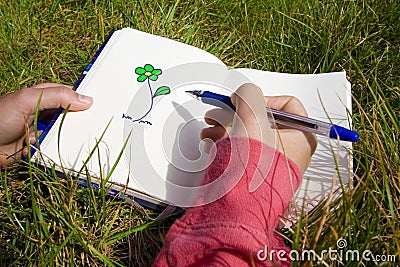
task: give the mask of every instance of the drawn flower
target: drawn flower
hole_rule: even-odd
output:
[[[150,121],[144,120],[146,118],[153,108],[154,103],[154,97],[161,96],[170,94],[171,90],[169,86],[159,86],[155,91],[153,95],[152,85],[149,81],[155,81],[159,78],[157,77],[162,74],[162,69],[156,69],[150,64],[145,64],[144,67],[137,67],[134,72],[138,75],[137,82],[143,82],[147,80],[148,89],[147,94],[143,100],[146,100],[146,97],[148,97],[151,99],[147,99],[148,105],[143,105],[143,108],[141,110],[137,110],[137,114],[133,117],[129,115],[123,114],[121,118],[129,120],[132,122],[145,123],[151,125],[153,124]]]
[[[156,69],[150,64],[144,64],[146,65],[142,68],[143,67],[138,67],[135,69],[135,73],[140,76],[137,79],[138,82],[143,82],[149,79],[153,81],[155,81],[159,78],[157,77],[162,74],[162,73],[161,69]]]

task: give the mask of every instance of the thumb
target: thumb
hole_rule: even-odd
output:
[[[266,144],[272,145],[275,141],[274,136],[274,132],[271,127],[267,118],[266,109],[266,102],[260,88],[252,84],[245,84],[240,86],[230,98],[236,109],[236,113],[233,121],[231,135],[244,136],[258,140]]]
[[[52,109],[61,107],[66,109],[69,105],[69,111],[78,111],[88,109],[92,105],[93,101],[91,97],[82,95],[72,90],[72,88],[68,86],[59,84],[51,84],[51,86],[38,86],[31,88],[26,88],[19,91],[22,102],[26,104],[27,109],[32,113],[36,110],[36,106],[40,100],[39,109],[41,111],[48,109]]]

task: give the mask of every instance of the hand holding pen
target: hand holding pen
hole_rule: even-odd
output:
[[[339,139],[343,141],[357,142],[359,138],[358,133],[338,125],[310,118],[309,117],[269,107],[265,112],[270,115],[269,119],[273,120],[277,124],[300,130],[302,131],[314,133],[334,139]],[[230,97],[207,91],[193,90],[195,91],[185,91],[197,99],[200,100],[204,103],[224,108],[229,108],[235,111],[235,107],[232,102]]]
[[[256,86],[252,84],[244,84],[238,88],[230,98],[232,104],[236,111],[235,114],[226,109],[213,109],[207,112],[205,116],[205,120],[211,127],[202,130],[201,135],[201,139],[210,139],[215,142],[225,137],[234,135],[244,136],[258,140],[268,144],[270,140],[275,135],[271,135],[268,119],[265,112],[267,104],[271,108],[304,116],[308,116],[304,107],[298,99],[288,96],[282,96],[264,97],[260,89]],[[279,135],[276,148],[287,156],[296,163],[300,170],[304,173],[310,162],[311,156],[314,152],[317,146],[317,139],[315,134],[291,128],[278,126]]]

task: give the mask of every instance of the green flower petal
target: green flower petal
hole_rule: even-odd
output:
[[[159,78],[158,77],[157,75],[153,75],[149,76],[149,79],[153,81],[155,81]]]
[[[135,73],[139,75],[141,75],[145,73],[146,71],[144,68],[138,67],[135,69]]]
[[[138,82],[144,82],[147,78],[147,76],[145,75],[140,75],[137,79]]]
[[[151,72],[155,69],[154,68],[151,64],[146,64],[144,67],[144,68],[147,72]]]
[[[154,69],[152,72],[152,74],[157,75],[161,75],[162,74],[162,70],[160,69]]]

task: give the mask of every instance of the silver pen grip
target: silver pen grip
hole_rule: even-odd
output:
[[[271,112],[266,113],[270,115],[271,113],[276,124],[287,126],[287,127],[296,129],[322,135],[329,136],[332,124],[295,114],[285,112],[277,109],[267,108],[267,111],[270,110]]]

